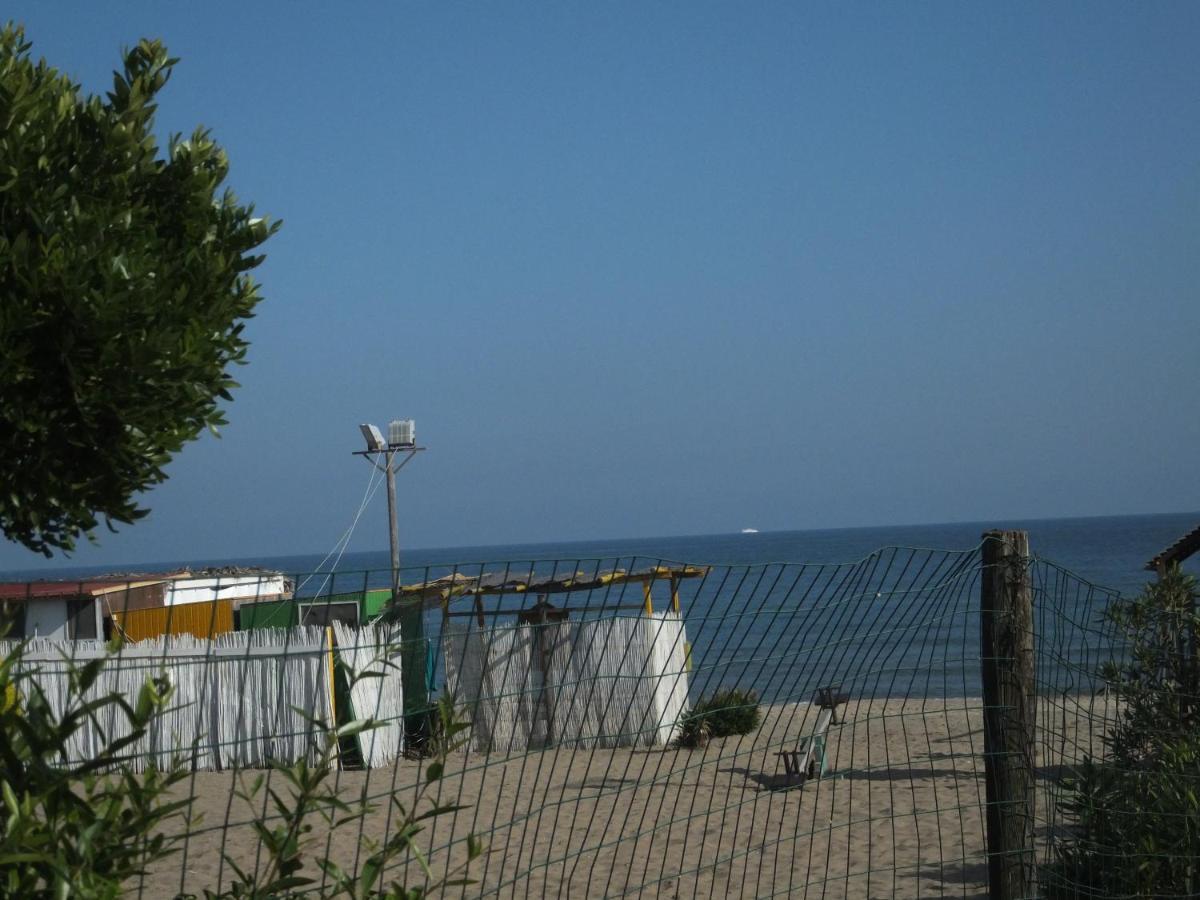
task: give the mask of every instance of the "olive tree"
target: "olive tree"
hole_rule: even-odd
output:
[[[43,554],[71,550],[82,536],[91,537],[99,524],[130,523],[147,514],[137,495],[167,478],[164,467],[188,441],[225,423],[219,404],[231,400],[231,367],[244,361],[247,345],[243,330],[261,296],[250,271],[264,259],[254,251],[277,229],[221,187],[229,169],[225,153],[201,127],[188,140],[173,134],[163,153],[153,131],[157,99],[176,63],[159,41],[144,40],[128,51],[106,97],[90,95],[44,60],[34,60],[22,28],[11,24],[0,31],[0,473],[0,528],[7,537]]]

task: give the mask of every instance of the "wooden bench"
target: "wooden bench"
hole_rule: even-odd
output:
[[[776,751],[776,755],[782,758],[786,774],[790,782],[798,779],[797,783],[802,784],[807,778],[820,777],[825,771],[826,732],[831,724],[838,724],[837,707],[848,703],[849,695],[838,691],[836,687],[826,687],[819,690],[813,702],[820,710],[815,728],[799,750]]]

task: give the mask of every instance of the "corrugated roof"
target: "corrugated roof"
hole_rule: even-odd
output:
[[[94,579],[83,581],[48,581],[0,583],[0,599],[9,601],[30,599],[69,598],[85,596],[94,596],[131,586],[138,586],[124,579]]]

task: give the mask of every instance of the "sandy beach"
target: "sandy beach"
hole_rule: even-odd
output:
[[[439,818],[422,837],[436,876],[463,860],[467,833],[479,834],[488,851],[469,868],[478,885],[447,890],[448,895],[724,897],[980,897],[986,894],[982,733],[979,699],[852,700],[828,735],[828,770],[824,778],[791,788],[775,751],[796,746],[818,713],[806,703],[769,708],[758,731],[746,737],[712,740],[705,749],[584,749],[560,747],[511,757],[455,754],[440,785],[440,801],[469,807]],[[229,885],[232,874],[221,853],[252,869],[256,860],[247,804],[232,796],[233,774],[201,772],[190,781],[203,821],[193,829],[186,853],[159,866],[143,886],[143,896],[160,897]],[[390,826],[388,796],[411,800],[421,763],[407,760],[387,769],[338,773],[342,797],[373,796],[377,808],[361,823],[327,836],[317,825],[310,847],[352,867],[365,835],[381,838]],[[1039,709],[1039,766],[1061,763],[1061,749],[1096,745],[1098,735],[1072,703]],[[409,886],[424,881],[415,863],[389,871],[388,878],[407,878]],[[1050,798],[1039,792],[1038,823],[1046,822]],[[1098,717],[1104,701],[1081,698]]]

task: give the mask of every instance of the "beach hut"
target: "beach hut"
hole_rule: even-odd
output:
[[[3,604],[8,626],[7,637],[14,639],[39,637],[55,641],[97,639],[104,636],[106,612],[114,600],[133,608],[143,608],[161,603],[161,593],[156,591],[157,582],[134,582],[118,578],[96,578],[84,581],[49,581],[0,583],[0,600]]]
[[[227,567],[194,571],[186,569],[159,575],[137,576],[140,580],[136,589],[143,592],[134,603],[133,591],[113,592],[105,596],[105,636],[121,635],[126,641],[139,641],[164,636],[188,634],[201,639],[233,632],[235,611],[243,604],[283,597],[290,593],[290,584],[280,572],[255,568]]]
[[[165,635],[184,634],[207,637],[233,630],[233,612],[241,602],[284,596],[290,589],[283,575],[274,571],[239,569],[103,575],[79,581],[41,581],[0,583],[0,600],[9,614],[9,638],[38,637],[54,640],[109,639],[118,634],[129,640],[141,640]]]
[[[484,752],[506,752],[560,745],[595,747],[662,745],[670,741],[688,703],[688,649],[680,602],[680,582],[708,574],[704,567],[656,566],[636,571],[530,573],[524,576],[485,574],[453,584],[442,604],[441,644],[445,670],[445,690],[471,722],[471,747]],[[655,587],[664,595],[656,608]]]

